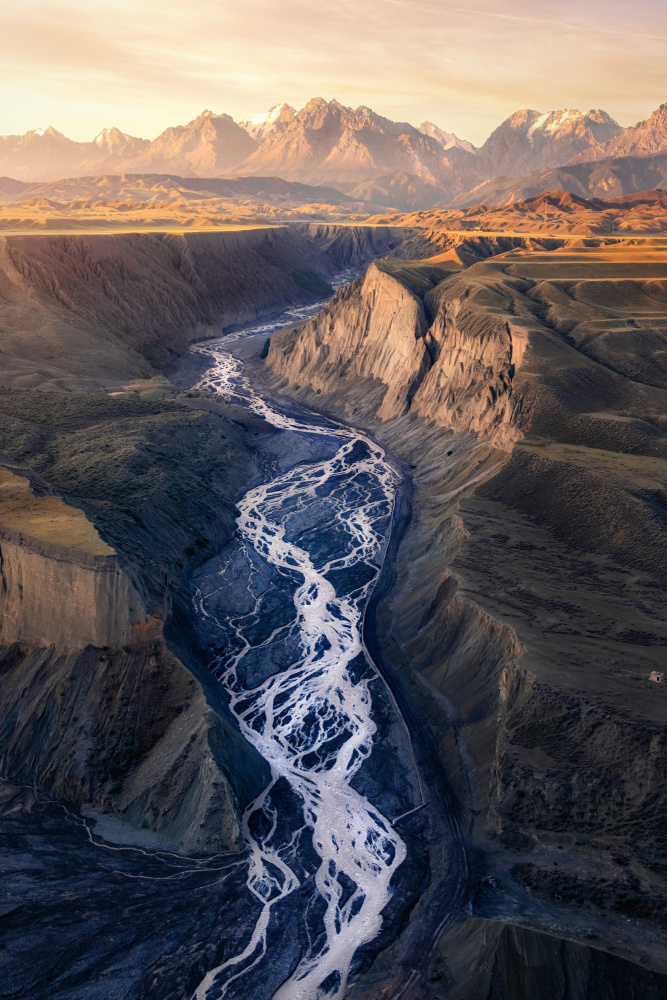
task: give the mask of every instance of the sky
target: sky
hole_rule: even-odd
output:
[[[0,134],[17,134],[49,123],[75,140],[91,140],[102,128],[114,125],[132,134],[152,139],[168,126],[187,123],[205,108],[241,120],[285,101],[298,109],[316,95],[355,107],[364,103],[386,117],[415,124],[427,119],[479,145],[506,116],[519,109],[604,108],[625,126],[644,118],[667,98],[667,0],[488,0],[282,0],[23,0],[0,5]]]

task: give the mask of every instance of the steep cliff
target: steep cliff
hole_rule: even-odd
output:
[[[266,768],[229,719],[224,703],[209,691],[207,697],[199,682],[169,651],[162,636],[165,602],[149,611],[150,577],[135,565],[135,578],[143,593],[120,566],[115,551],[103,541],[84,513],[50,494],[36,495],[27,478],[0,468],[0,617],[0,698],[4,714],[0,731],[0,768],[3,774],[69,801],[111,811],[136,826],[156,831],[185,852],[241,850],[243,844],[238,811],[262,788]]]
[[[328,291],[324,278],[334,272],[336,266],[307,239],[288,226],[201,234],[150,234],[46,236],[0,236],[0,358],[4,384],[25,388],[91,389],[130,377],[147,377],[162,369],[173,352],[234,324],[250,320],[292,303],[312,301]]]
[[[364,383],[362,412],[385,421],[410,413],[428,423],[446,429],[476,432],[501,447],[508,447],[518,434],[520,422],[514,412],[512,381],[524,355],[531,316],[527,310],[519,317],[503,315],[503,293],[484,277],[477,283],[474,268],[462,279],[445,281],[450,272],[441,264],[404,262],[389,259],[373,262],[363,278],[338,292],[326,308],[306,324],[274,338],[267,357],[270,367],[292,383],[348,400],[348,408],[354,406],[355,388]]]
[[[664,884],[665,760],[664,690],[647,680],[664,656],[667,633],[663,610],[667,539],[664,528],[667,387],[663,365],[667,268],[661,248],[645,245],[511,252],[448,275],[447,261],[375,262],[364,278],[337,295],[320,315],[273,338],[267,359],[280,387],[372,428],[413,470],[413,515],[398,552],[395,589],[377,612],[387,662],[397,665],[439,737],[443,757],[492,888],[480,877],[474,912],[499,918],[520,906],[525,923],[543,927],[545,906],[558,911],[559,929],[592,929],[603,948],[615,948],[622,936],[626,958],[659,969],[665,942]],[[627,912],[638,923],[618,929]]]

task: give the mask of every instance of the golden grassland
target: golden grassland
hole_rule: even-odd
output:
[[[17,475],[5,468],[0,467],[0,525],[42,541],[59,545],[89,554],[102,556],[114,554],[114,550],[102,540],[95,528],[82,511],[67,504],[55,496],[35,496],[27,479]]]

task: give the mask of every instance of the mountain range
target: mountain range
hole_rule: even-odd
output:
[[[230,116],[205,110],[188,124],[168,128],[153,141],[128,135],[117,128],[105,129],[90,142],[75,142],[49,125],[20,135],[0,136],[0,175],[28,182],[53,180],[76,176],[122,174],[173,174],[185,177],[274,176],[293,182],[334,187],[355,201],[392,206],[402,210],[417,210],[439,205],[468,205],[488,198],[498,204],[510,197],[529,197],[544,190],[560,188],[585,196],[617,196],[661,185],[665,169],[655,160],[667,155],[667,103],[660,106],[647,120],[625,129],[603,110],[518,111],[499,125],[480,148],[427,120],[418,126],[385,118],[366,106],[351,109],[334,100],[315,98],[298,111],[286,104],[275,105],[269,111],[237,123]]]

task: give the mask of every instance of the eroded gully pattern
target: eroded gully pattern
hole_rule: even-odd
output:
[[[197,594],[198,614],[219,637],[222,652],[214,669],[230,695],[230,706],[244,734],[271,766],[271,782],[245,812],[243,823],[250,854],[247,886],[256,903],[256,919],[245,948],[208,973],[193,995],[198,1000],[216,1000],[244,995],[242,985],[271,960],[270,929],[277,910],[312,873],[316,887],[301,915],[304,945],[296,966],[273,994],[274,1000],[335,1000],[343,995],[355,951],[379,935],[383,911],[392,895],[391,879],[406,856],[406,846],[385,817],[350,783],[371,751],[375,727],[369,685],[378,676],[363,646],[361,628],[364,609],[378,573],[392,516],[397,477],[380,446],[363,435],[339,426],[318,426],[279,412],[254,391],[237,360],[219,342],[196,348],[211,357],[211,367],[198,385],[245,405],[281,429],[336,438],[339,447],[329,459],[295,467],[247,493],[239,503],[238,527],[241,543],[221,569],[217,589],[224,590],[229,574],[244,577],[247,606],[230,612],[213,592]]]

